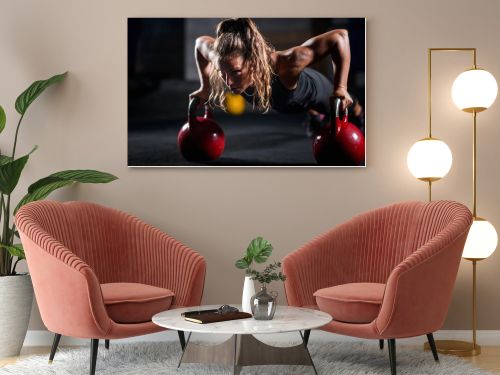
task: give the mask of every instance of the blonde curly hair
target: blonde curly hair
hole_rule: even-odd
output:
[[[253,21],[248,18],[234,18],[221,21],[217,26],[217,36],[214,43],[214,51],[216,54],[216,69],[213,69],[210,75],[210,82],[211,90],[209,100],[212,104],[226,110],[226,96],[227,86],[219,73],[218,66],[221,60],[230,56],[242,56],[245,64],[249,67],[249,70],[254,89],[253,96],[253,106],[266,113],[271,107],[271,82],[274,74],[271,62],[271,53],[275,50],[264,38]]]

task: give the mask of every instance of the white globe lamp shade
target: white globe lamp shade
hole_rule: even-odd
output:
[[[485,70],[481,69],[471,69],[460,74],[455,80],[452,87],[452,99],[457,107],[466,112],[480,112],[485,110],[493,104],[496,98],[498,91],[497,83],[493,75]]]
[[[462,256],[463,258],[470,259],[484,259],[489,257],[496,249],[498,241],[498,235],[493,225],[488,221],[482,218],[476,217],[478,218],[474,218],[473,223],[469,231]]]
[[[410,149],[407,156],[407,164],[410,171],[415,178],[425,181],[436,181],[444,177],[449,171],[452,165],[452,154],[450,149],[445,142],[435,138],[427,138],[416,142]]]

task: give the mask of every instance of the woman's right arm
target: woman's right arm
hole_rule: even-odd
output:
[[[208,100],[210,93],[210,85],[209,78],[213,68],[212,60],[214,55],[213,48],[214,38],[207,36],[201,36],[196,39],[195,46],[195,56],[200,82],[200,89],[190,94],[190,98],[197,96],[204,102]]]

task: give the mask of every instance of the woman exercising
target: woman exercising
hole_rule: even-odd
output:
[[[350,48],[347,30],[340,29],[332,30],[309,39],[301,45],[282,51],[276,51],[264,38],[253,21],[248,18],[225,19],[217,25],[217,35],[215,39],[209,36],[201,36],[196,39],[195,53],[201,86],[198,90],[190,94],[190,98],[197,97],[204,103],[209,102],[226,110],[225,95],[229,89],[232,93],[243,95],[255,107],[265,113],[272,108],[279,112],[292,113],[307,112],[314,115],[329,115],[331,101],[335,98],[341,98],[341,108],[346,109],[353,101],[347,90],[347,85],[350,62]],[[307,67],[326,56],[331,56],[334,70],[333,83],[317,70]]]

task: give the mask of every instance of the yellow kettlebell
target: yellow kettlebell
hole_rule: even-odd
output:
[[[234,94],[230,92],[226,93],[226,106],[227,112],[233,115],[241,115],[245,110],[245,99],[239,94]]]

